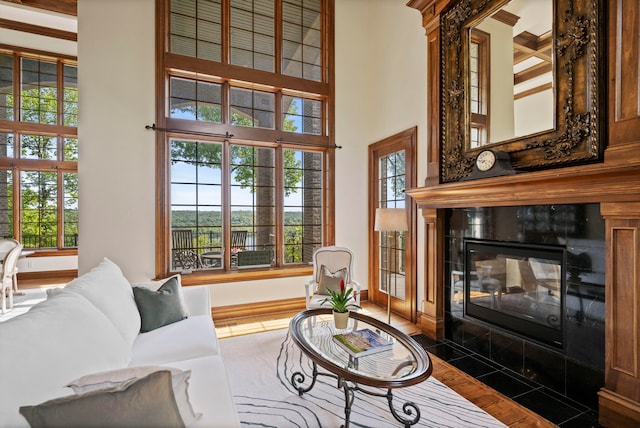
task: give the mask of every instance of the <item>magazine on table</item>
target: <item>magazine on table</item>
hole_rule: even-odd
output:
[[[366,328],[352,332],[334,335],[333,340],[353,357],[359,357],[391,349],[393,345],[392,341],[384,338],[370,329]]]

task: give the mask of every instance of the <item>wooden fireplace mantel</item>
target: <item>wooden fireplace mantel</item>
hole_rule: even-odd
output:
[[[640,202],[640,164],[605,162],[605,163],[525,173],[509,176],[487,178],[478,180],[449,183],[410,189],[405,192],[417,203],[419,208],[452,208],[554,204],[621,202]]]
[[[599,203],[606,227],[605,334],[605,384],[599,393],[599,423],[608,427],[640,427],[640,299],[640,103],[640,2],[627,0],[604,0],[606,35],[603,63],[607,64],[606,99],[602,114],[606,114],[606,125],[600,134],[606,139],[604,160],[598,163],[521,173],[516,175],[440,184],[440,75],[441,71],[440,14],[453,2],[469,0],[408,0],[407,6],[418,10],[422,16],[428,58],[426,79],[428,88],[426,170],[425,187],[408,189],[407,193],[421,209],[425,226],[424,271],[424,308],[420,319],[423,333],[438,339],[444,336],[444,208],[591,203]]]

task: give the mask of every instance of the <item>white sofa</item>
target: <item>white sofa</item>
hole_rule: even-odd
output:
[[[105,259],[95,268],[49,295],[46,300],[36,305],[28,312],[0,324],[0,427],[28,427],[29,423],[19,412],[20,407],[37,405],[49,400],[74,394],[73,390],[67,386],[72,381],[86,375],[117,370],[128,367],[161,366],[190,372],[187,395],[197,419],[189,425],[195,427],[239,427],[239,422],[211,316],[209,293],[207,287],[186,287],[181,289],[181,299],[188,314],[188,318],[140,334],[141,322],[132,287],[115,264]],[[138,285],[157,289],[163,282],[150,282]]]

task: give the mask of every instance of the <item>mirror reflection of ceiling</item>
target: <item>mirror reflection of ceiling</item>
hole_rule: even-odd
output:
[[[551,88],[553,80],[552,69],[552,40],[553,0],[511,0],[496,13],[492,17],[502,22],[510,23],[513,27],[514,41],[514,98],[516,99]]]

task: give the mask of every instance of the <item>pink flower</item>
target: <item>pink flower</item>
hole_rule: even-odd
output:
[[[345,286],[344,281],[345,280],[341,280],[340,283],[340,292],[343,293],[344,291]]]

